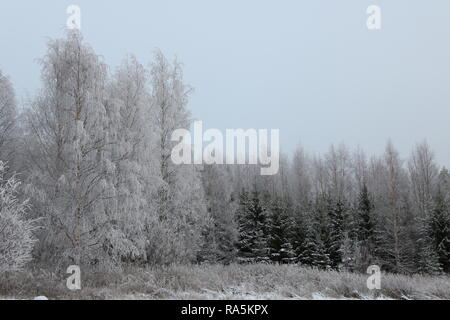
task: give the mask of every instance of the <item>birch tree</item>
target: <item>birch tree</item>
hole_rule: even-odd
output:
[[[293,196],[296,203],[301,207],[305,209],[312,196],[311,192],[312,190],[310,172],[311,168],[309,159],[306,153],[302,148],[298,148],[295,152],[292,162],[292,167],[291,184],[293,191]]]
[[[15,149],[14,147],[17,112],[17,106],[14,89],[8,77],[7,77],[0,72],[0,160],[8,163],[12,161]]]
[[[388,264],[388,268],[392,268],[395,272],[403,272],[408,269],[407,262],[410,262],[407,253],[408,240],[406,234],[406,227],[404,195],[406,177],[398,151],[394,148],[393,143],[389,141],[386,147],[384,157],[385,172],[386,200],[387,201],[383,217],[385,232],[383,236],[385,245],[384,250]]]
[[[171,141],[172,133],[178,129],[189,129],[190,114],[187,108],[188,98],[192,89],[184,83],[181,65],[176,60],[171,64],[160,51],[156,51],[150,72],[151,76],[151,100],[156,138],[155,154],[157,155],[157,165],[159,169],[159,181],[156,187],[156,192],[153,197],[160,223],[164,226],[164,229],[173,231],[168,233],[172,240],[176,239],[176,246],[171,248],[174,261],[191,261],[195,260],[202,244],[202,232],[209,219],[199,168],[193,165],[175,165],[171,160],[172,149],[176,142]],[[154,244],[152,244],[152,251],[156,250]]]
[[[414,198],[414,202],[419,214],[419,216],[423,218],[428,216],[432,208],[434,189],[437,183],[438,169],[434,161],[434,155],[426,141],[417,145],[416,146],[411,154],[409,162],[409,170],[413,194]]]
[[[351,181],[350,177],[351,167],[351,162],[350,155],[346,146],[342,144],[337,148],[331,146],[329,151],[326,155],[325,158],[327,170],[329,176],[330,188],[331,196],[337,201],[345,201],[348,197],[351,192]]]
[[[150,199],[152,187],[156,174],[154,157],[152,151],[154,151],[154,135],[152,131],[150,100],[150,95],[148,85],[148,73],[143,65],[139,63],[134,56],[127,57],[114,75],[107,89],[108,132],[109,143],[107,148],[111,161],[115,166],[114,175],[111,175],[111,182],[116,192],[113,214],[115,222],[108,235],[109,249],[111,254],[122,261],[130,262],[138,260],[144,262],[146,258],[147,223],[152,212],[150,207],[151,203]]]
[[[434,190],[437,186],[438,170],[437,166],[434,162],[434,156],[428,144],[424,142],[417,144],[412,152],[408,165],[413,199],[415,218],[414,231],[416,234],[416,245],[417,263],[418,271],[422,272],[431,273],[439,272],[440,268],[438,260],[438,256],[431,235],[431,231],[429,226],[430,216],[434,205],[433,200]]]
[[[47,55],[41,60],[43,89],[34,102],[28,118],[30,137],[28,143],[30,176],[28,183],[28,190],[32,196],[33,204],[41,216],[45,217],[46,228],[41,235],[42,245],[40,254],[48,261],[56,258],[70,261],[79,264],[83,263],[98,264],[105,250],[104,246],[105,235],[113,219],[111,201],[116,192],[108,177],[114,174],[115,166],[107,156],[109,140],[106,130],[108,124],[107,113],[104,96],[106,73],[106,67],[91,48],[83,43],[81,35],[75,31],[69,33],[66,39],[49,41]]]

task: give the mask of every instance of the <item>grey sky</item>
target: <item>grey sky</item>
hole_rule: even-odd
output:
[[[266,0],[155,0],[151,1],[131,0],[105,1],[3,0],[0,5],[0,69],[11,77],[20,98],[34,94],[39,86],[39,67],[35,60],[44,55],[47,37],[62,37],[67,18],[66,9],[69,4],[78,4],[82,11],[82,31],[86,40],[114,69],[127,53],[133,53],[143,62],[149,62],[154,48],[159,47],[169,56],[176,54],[185,65],[185,79],[196,89],[190,104],[194,117],[204,121],[205,128],[280,128],[283,152],[292,152],[299,142],[310,152],[325,152],[331,143],[346,142],[351,148],[359,144],[370,154],[380,154],[389,136],[405,158],[416,141],[426,138],[435,151],[439,162],[450,167],[450,43],[450,1],[446,0],[343,0],[339,1],[323,0]],[[369,31],[366,27],[366,9],[372,3],[382,8],[382,31]]]

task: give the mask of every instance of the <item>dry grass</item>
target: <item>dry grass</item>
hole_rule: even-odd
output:
[[[40,270],[7,278],[0,278],[0,296],[31,298],[40,295],[55,299],[206,299],[306,299],[326,297],[332,299],[369,299],[380,298],[403,299],[450,299],[450,277],[446,276],[434,277],[417,275],[413,276],[382,274],[382,289],[375,292],[366,288],[367,275],[310,269],[292,265],[258,265],[235,265],[171,266],[148,269],[131,268],[121,273],[100,273],[86,272],[82,277],[83,290],[73,293],[65,288],[65,275],[58,275]]]

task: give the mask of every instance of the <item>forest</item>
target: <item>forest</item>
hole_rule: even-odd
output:
[[[171,161],[172,131],[189,127],[192,119],[187,105],[194,90],[184,80],[180,61],[167,59],[161,51],[155,51],[150,63],[142,63],[129,55],[116,70],[111,70],[77,32],[73,31],[63,38],[48,41],[46,55],[39,60],[41,68],[41,88],[37,95],[19,107],[13,84],[5,74],[0,74],[0,276],[25,271],[34,267],[63,272],[71,265],[98,272],[120,271],[132,266],[138,268],[157,266],[192,265],[279,264],[358,274],[366,272],[368,265],[379,265],[384,272],[399,274],[420,274],[441,275],[450,273],[450,172],[436,162],[433,152],[425,140],[417,143],[408,157],[403,159],[391,141],[387,141],[384,155],[366,155],[361,147],[353,151],[344,144],[332,145],[324,155],[310,154],[300,146],[292,155],[281,155],[278,175],[262,176],[258,165],[176,165]],[[309,137],[290,137],[305,140]]]

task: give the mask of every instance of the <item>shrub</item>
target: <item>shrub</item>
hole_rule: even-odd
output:
[[[33,236],[33,232],[35,228],[35,220],[29,220],[26,216],[29,207],[27,201],[22,201],[18,199],[18,188],[21,184],[14,176],[5,180],[5,175],[6,167],[4,163],[0,161],[0,274],[7,272],[16,272],[22,270],[26,263],[32,259],[31,253],[36,240]]]

